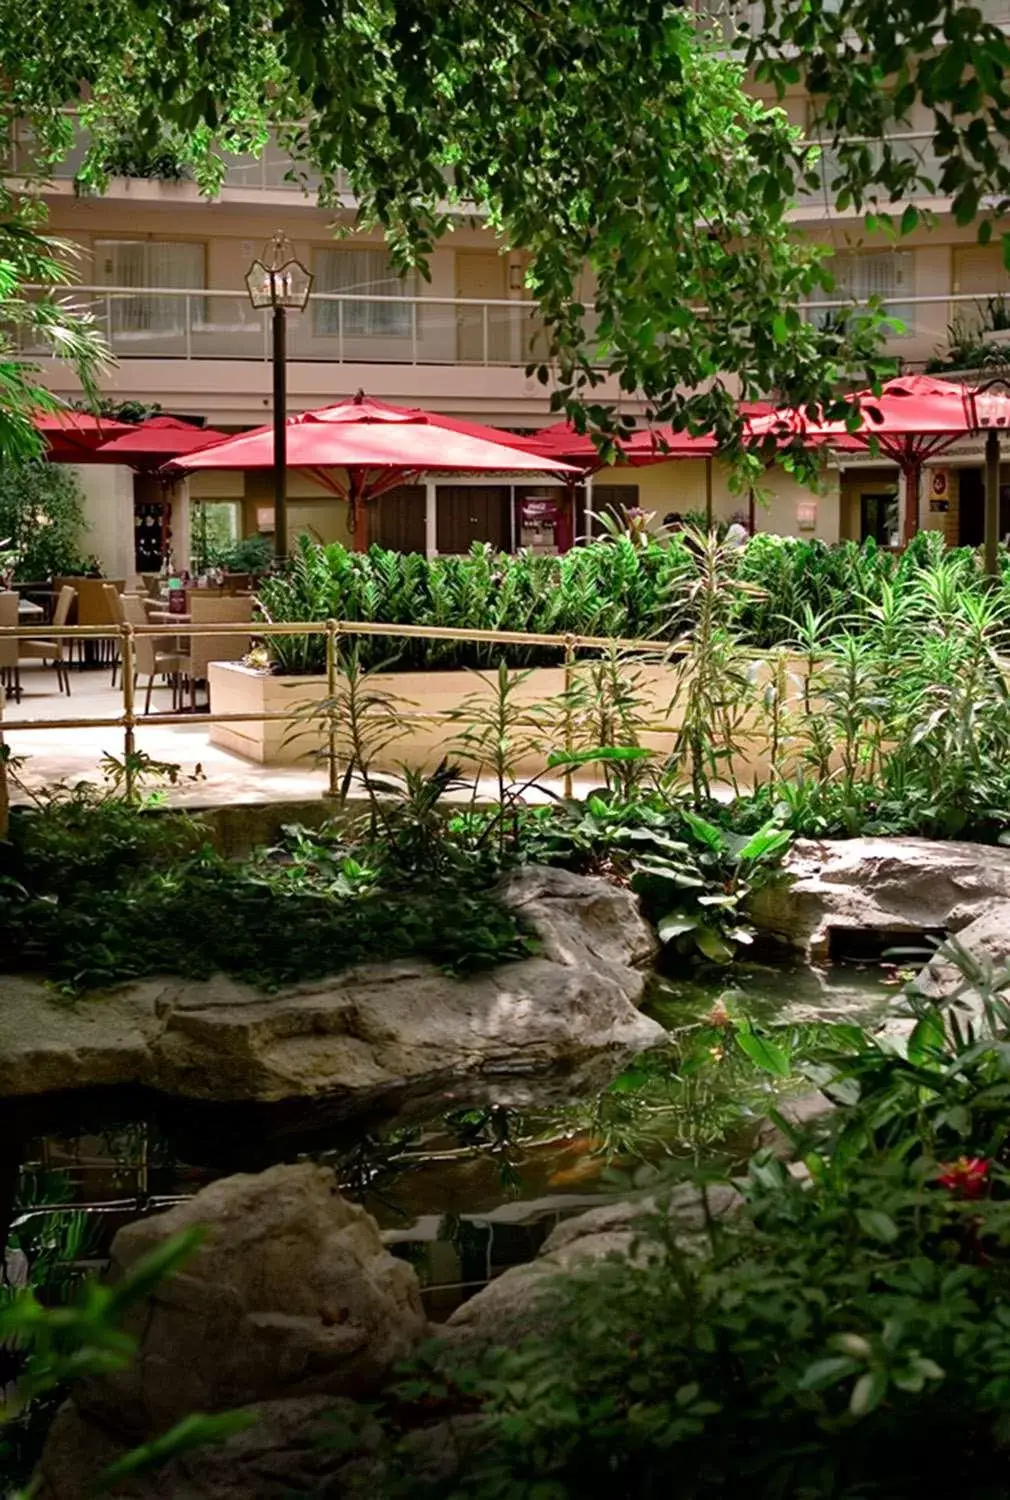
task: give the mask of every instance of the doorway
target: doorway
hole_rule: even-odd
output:
[[[498,306],[457,306],[457,359],[460,363],[481,365],[507,363],[509,354],[512,308]],[[507,299],[506,260],[496,251],[467,250],[455,252],[456,298],[472,299],[482,302],[500,302]]]
[[[963,546],[980,546],[984,539],[984,472],[982,468],[961,468],[958,473],[958,543]]]
[[[898,529],[898,497],[893,492],[877,493],[864,493],[860,497],[860,542],[872,540],[881,546],[889,546],[894,535]]]
[[[437,493],[437,551],[441,554],[466,554],[474,542],[490,542],[496,550],[509,551],[511,546],[510,523],[510,492],[508,486],[439,486]]]
[[[414,552],[424,554],[426,550],[426,528],[425,524],[426,496],[424,486],[400,486],[367,503],[369,545],[376,544],[386,549],[405,553]]]

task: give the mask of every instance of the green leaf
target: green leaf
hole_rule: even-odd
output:
[[[722,830],[687,807],[681,807],[681,817],[697,840],[702,843],[714,852],[721,853],[727,848],[727,841]]]
[[[853,1388],[849,1405],[850,1410],[854,1416],[865,1416],[875,1410],[880,1404],[887,1392],[888,1380],[886,1371],[875,1369],[866,1373],[857,1380]]]
[[[673,914],[660,920],[657,925],[657,932],[660,942],[665,944],[685,933],[693,931],[699,926],[698,919],[678,914]]]
[[[946,1036],[942,1017],[938,1011],[930,1010],[919,1019],[908,1038],[907,1053],[909,1061],[919,1065],[936,1060],[936,1056],[946,1051]]]
[[[648,748],[634,746],[619,746],[615,747],[598,747],[574,751],[554,751],[549,754],[547,760],[548,769],[596,763],[622,763],[640,761],[649,759],[652,753]]]
[[[858,1371],[861,1367],[856,1360],[848,1356],[834,1356],[816,1361],[807,1367],[799,1381],[800,1388],[806,1390],[819,1390],[835,1384]]]
[[[867,1209],[859,1209],[856,1214],[857,1221],[865,1234],[884,1243],[892,1243],[898,1236],[898,1227],[890,1216],[881,1210]]]
[[[780,1078],[790,1077],[791,1067],[790,1056],[786,1050],[753,1030],[749,1026],[741,1025],[736,1029],[736,1040],[740,1048],[749,1059],[765,1072]]]
[[[734,950],[716,930],[701,923],[697,928],[695,934],[695,943],[704,956],[717,963],[724,964],[732,961],[734,954]]]

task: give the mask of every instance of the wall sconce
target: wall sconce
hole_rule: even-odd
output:
[[[817,512],[816,502],[798,502],[796,512],[796,523],[799,531],[812,531],[816,530]]]
[[[261,533],[273,533],[275,529],[275,508],[271,506],[258,506],[256,510],[256,520],[257,530]]]
[[[510,289],[514,291],[523,289],[524,285],[524,268],[521,262],[515,261],[511,261],[509,268],[509,283]]]

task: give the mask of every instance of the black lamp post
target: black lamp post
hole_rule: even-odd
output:
[[[275,554],[280,562],[286,558],[288,547],[286,469],[286,321],[288,310],[301,311],[307,304],[313,280],[312,273],[295,257],[289,238],[279,230],[264,251],[263,259],[254,260],[244,278],[252,306],[257,309],[272,309],[273,361],[274,491]]]
[[[984,571],[988,577],[998,576],[998,552],[1000,505],[999,482],[1000,460],[1000,430],[1010,426],[1010,367],[1001,355],[987,356],[980,368],[978,377],[970,392],[973,428],[986,434],[985,465]]]

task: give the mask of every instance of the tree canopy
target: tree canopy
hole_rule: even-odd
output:
[[[528,283],[548,327],[550,350],[537,373],[580,418],[604,424],[608,415],[594,400],[602,351],[623,390],[643,392],[656,419],[737,435],[735,393],[749,400],[776,391],[789,401],[829,403],[843,380],[880,378],[881,314],[871,309],[820,329],[802,319],[802,304],[833,289],[822,251],[796,238],[785,215],[800,183],[816,181],[813,162],[783,114],[749,98],[742,87],[745,63],[782,88],[802,80],[822,99],[819,119],[827,143],[848,135],[878,136],[922,101],[934,112],[945,189],[955,193],[958,217],[966,223],[1006,173],[996,140],[1010,127],[1003,81],[1008,41],[975,10],[934,0],[901,0],[897,26],[893,5],[864,0],[836,15],[819,0],[769,0],[763,20],[730,54],[718,25],[701,26],[693,10],[655,0],[324,0],[7,0],[0,37],[0,74],[6,114],[30,121],[44,161],[69,145],[68,102],[77,106],[93,140],[83,173],[99,184],[110,149],[129,133],[145,151],[169,142],[211,190],[222,172],[221,151],[260,149],[272,128],[302,169],[322,175],[321,202],[334,202],[344,173],[360,201],[359,221],[382,225],[395,258],[421,267],[453,220],[479,206],[506,243],[529,253]],[[839,201],[903,200],[916,170],[894,147],[842,146]],[[919,215],[911,208],[894,232],[912,228]]]

